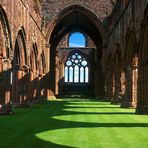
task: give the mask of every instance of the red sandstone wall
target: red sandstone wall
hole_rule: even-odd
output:
[[[40,56],[41,50],[45,49],[44,45],[43,44],[44,37],[41,31],[41,22],[42,20],[41,15],[36,7],[37,7],[36,3],[33,2],[33,0],[9,0],[3,1],[5,0],[0,0],[0,3],[5,11],[7,16],[10,27],[11,34],[12,38],[12,43],[13,49],[14,49],[16,37],[19,30],[21,26],[23,26],[25,30],[26,36],[27,55],[28,57],[30,54],[30,50],[32,47],[32,43],[36,42],[38,47],[39,53]]]
[[[72,5],[73,5],[77,4],[82,6],[93,12],[101,21],[104,20],[105,17],[111,14],[112,8],[114,7],[113,3],[109,0],[45,0],[45,2],[43,2],[43,10],[45,14],[44,13],[44,17],[46,24],[47,24],[49,20],[50,20],[54,17],[58,15],[59,15],[60,12],[66,8]]]

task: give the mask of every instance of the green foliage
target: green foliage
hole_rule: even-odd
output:
[[[14,109],[15,114],[6,116],[0,116],[0,148],[5,148],[9,147],[14,148],[51,148],[77,147],[84,148],[148,148],[148,116],[144,115],[135,115],[133,109],[122,109],[117,105],[110,105],[110,103],[106,102],[89,101],[88,99],[81,99],[83,100],[77,99],[68,99],[54,101],[54,100],[43,103],[39,105],[35,105],[29,108],[25,109]]]

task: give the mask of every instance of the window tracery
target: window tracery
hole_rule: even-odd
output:
[[[72,83],[87,83],[90,81],[88,80],[89,74],[89,70],[88,63],[85,57],[78,52],[74,52],[70,57],[68,57],[67,61],[65,63],[65,82]]]

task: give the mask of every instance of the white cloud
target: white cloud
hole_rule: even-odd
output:
[[[69,46],[72,47],[85,47],[79,44],[70,43]]]

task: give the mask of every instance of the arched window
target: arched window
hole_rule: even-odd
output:
[[[85,57],[78,52],[74,52],[70,57],[68,57],[67,61],[65,63],[65,82],[70,83],[88,83],[89,81],[89,70],[88,63]]]
[[[79,32],[73,32],[75,33],[71,33],[69,36],[68,46],[71,47],[86,47],[86,42],[87,44],[86,40],[86,36],[83,34]]]

